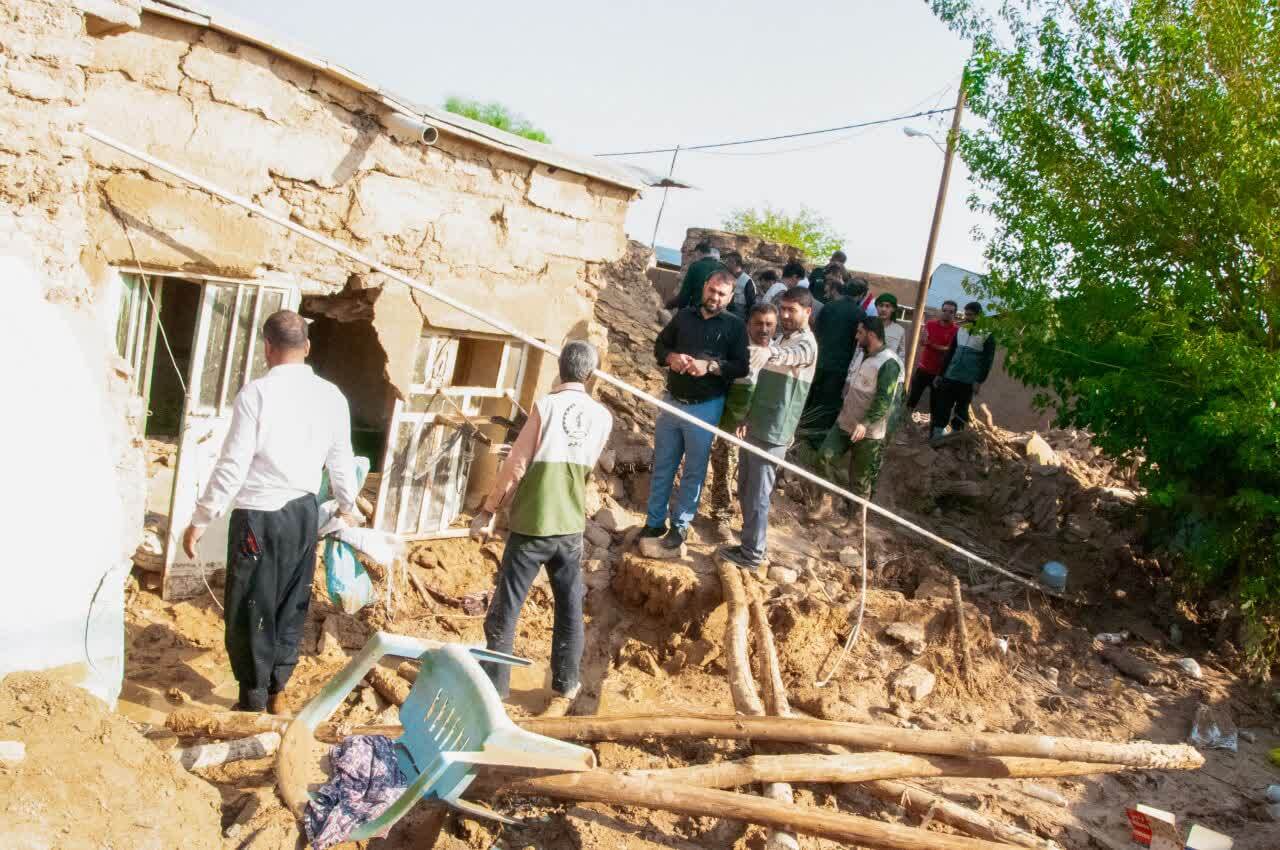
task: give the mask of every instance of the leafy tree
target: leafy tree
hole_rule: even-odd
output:
[[[550,144],[550,139],[544,131],[535,127],[525,117],[514,112],[504,105],[496,101],[484,102],[451,96],[445,100],[444,108],[448,111],[479,121],[499,129],[528,139],[546,144]]]
[[[1230,590],[1238,595],[1254,672],[1264,672],[1280,643],[1280,196],[1280,4],[1273,0],[1085,0],[1002,4],[994,20],[967,1],[932,0],[934,12],[975,43],[964,83],[980,127],[963,134],[959,149],[980,187],[971,204],[990,213],[996,223],[987,245],[989,295],[1003,304],[1002,333],[1011,373],[1062,398],[1061,421],[1090,429],[1106,453],[1142,459],[1141,474],[1158,516],[1157,533],[1198,585],[1214,595]]]
[[[759,209],[745,208],[732,211],[721,223],[725,230],[788,245],[799,249],[805,257],[811,260],[826,260],[832,252],[840,248],[844,239],[825,218],[802,205],[797,213],[791,214],[766,205]]]

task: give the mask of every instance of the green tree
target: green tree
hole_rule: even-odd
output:
[[[745,208],[734,210],[721,223],[725,230],[791,246],[800,250],[805,258],[812,260],[826,260],[832,252],[840,248],[845,240],[824,217],[803,206],[794,215],[766,205],[761,208]]]
[[[1002,334],[1011,373],[1064,399],[1060,420],[1090,429],[1107,454],[1137,458],[1158,520],[1155,531],[1200,588],[1212,594],[1237,594],[1254,672],[1264,672],[1280,644],[1280,197],[1280,6],[1275,0],[1087,0],[1001,4],[997,19],[986,17],[977,4],[932,0],[934,11],[975,44],[964,78],[971,109],[981,120],[960,139],[960,151],[980,188],[970,202],[996,221],[987,245],[989,296],[1002,304]]]
[[[525,117],[514,112],[504,105],[496,101],[484,102],[451,96],[445,100],[444,108],[448,111],[479,121],[499,129],[540,143],[549,144],[551,140],[544,131],[536,127]]]

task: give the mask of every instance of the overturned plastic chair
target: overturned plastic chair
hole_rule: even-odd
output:
[[[373,667],[386,655],[419,659],[422,665],[417,680],[399,712],[403,729],[396,748],[400,769],[412,781],[404,793],[377,818],[357,828],[347,840],[364,840],[386,831],[421,799],[436,799],[468,815],[490,818],[513,824],[518,822],[461,798],[481,767],[520,769],[524,773],[559,773],[591,770],[597,765],[592,750],[518,729],[507,716],[496,691],[477,660],[527,667],[529,661],[485,649],[378,632],[333,680],[299,713],[286,730],[277,759],[277,777],[281,794],[294,815],[301,818],[310,798],[308,787],[319,752],[314,733]]]

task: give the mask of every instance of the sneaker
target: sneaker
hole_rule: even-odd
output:
[[[639,538],[649,538],[660,537],[667,533],[665,522],[662,526],[653,526],[647,525],[640,531]]]
[[[688,533],[688,528],[677,527],[673,526],[660,541],[661,548],[671,551],[675,551],[685,544]]]
[[[744,552],[740,545],[729,547],[721,547],[717,553],[719,557],[743,569],[750,570],[754,570],[758,568],[760,562],[751,560]]]

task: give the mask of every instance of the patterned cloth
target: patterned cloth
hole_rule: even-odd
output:
[[[397,764],[394,740],[383,736],[350,736],[331,750],[332,773],[330,781],[313,794],[304,814],[304,827],[311,845],[317,850],[323,850],[345,841],[352,831],[382,814],[406,789],[409,783]]]

